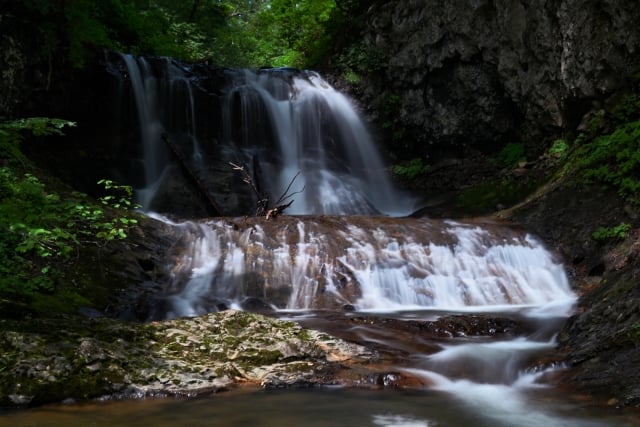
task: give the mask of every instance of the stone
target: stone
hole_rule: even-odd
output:
[[[354,93],[369,114],[380,121],[392,120],[396,124],[389,129],[403,129],[405,137],[394,146],[399,157],[408,152],[423,153],[427,145],[434,162],[465,147],[474,147],[483,151],[496,150],[514,138],[528,137],[528,150],[535,154],[542,153],[539,136],[571,126],[592,107],[594,99],[602,101],[625,84],[625,79],[637,71],[640,65],[635,59],[640,48],[640,9],[631,2],[620,0],[593,2],[563,0],[556,2],[503,0],[496,2],[481,0],[465,0],[454,2],[443,0],[400,0],[393,2],[377,2],[369,9],[361,38],[366,48],[388,53],[379,75],[370,76],[366,85]],[[400,100],[398,114],[385,117],[391,97]],[[521,128],[528,129],[529,136],[521,134]]]

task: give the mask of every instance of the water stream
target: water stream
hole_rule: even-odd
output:
[[[0,413],[0,426],[201,426],[290,425],[317,426],[584,427],[633,425],[633,421],[570,400],[552,386],[554,375],[565,368],[561,364],[541,361],[554,360],[555,336],[573,308],[576,299],[560,261],[532,235],[507,225],[485,220],[463,222],[375,216],[381,214],[406,214],[414,202],[392,187],[372,138],[350,102],[314,72],[273,71],[243,71],[224,98],[225,126],[217,140],[248,166],[257,155],[268,194],[275,200],[296,177],[294,188],[304,188],[288,213],[334,216],[283,216],[271,221],[260,219],[220,218],[198,221],[179,221],[148,213],[180,230],[170,265],[173,277],[149,303],[148,320],[198,315],[227,308],[259,307],[272,315],[294,319],[309,327],[324,328],[363,343],[410,353],[389,369],[417,380],[414,389],[350,390],[338,389],[234,392],[195,400],[161,399],[127,402],[98,402],[54,406],[19,412]],[[196,127],[193,89],[184,70],[167,60],[165,80],[156,77],[144,59],[124,55],[139,115],[145,174],[144,184],[137,193],[145,209],[151,209],[166,170],[175,166],[165,146],[159,143],[160,135],[175,126],[162,113],[173,92],[182,91],[185,134],[191,135],[189,152],[195,169],[203,170],[208,159]],[[520,325],[518,333],[454,334],[426,344],[419,333],[401,334],[364,325],[344,327],[343,319],[360,315],[414,323],[454,315],[509,319]]]

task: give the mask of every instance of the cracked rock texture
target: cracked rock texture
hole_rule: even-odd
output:
[[[385,59],[375,75],[367,76],[358,97],[375,121],[401,132],[400,144],[395,144],[399,153],[428,148],[432,159],[463,155],[470,150],[495,151],[505,144],[523,139],[529,142],[528,150],[538,154],[545,149],[538,138],[563,129],[575,129],[583,116],[628,82],[640,69],[640,9],[633,2],[618,0],[562,0],[557,2],[510,0],[401,0],[388,2],[377,2],[369,9],[362,41],[367,51],[381,53]]]
[[[277,320],[254,314],[229,310],[199,317],[144,324],[120,322],[108,319],[36,319],[16,321],[0,320],[0,343],[3,353],[0,363],[0,406],[30,405],[61,401],[69,398],[80,399],[108,396],[139,397],[157,395],[196,395],[218,391],[240,383],[272,387],[308,386],[356,381],[369,373],[367,368],[356,368],[351,376],[339,374],[350,370],[349,366],[375,361],[378,357],[375,352],[356,344],[346,342],[318,331],[305,329],[293,322]]]

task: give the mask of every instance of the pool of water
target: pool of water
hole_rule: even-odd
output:
[[[614,409],[597,409],[565,402],[551,390],[532,392],[526,403],[504,398],[501,405],[487,404],[480,395],[475,402],[467,399],[459,399],[447,393],[431,391],[316,389],[298,390],[269,390],[233,391],[195,399],[158,398],[127,401],[106,401],[48,406],[34,409],[0,412],[0,427],[134,427],[149,426],[158,427],[253,426],[275,427],[290,426],[321,427],[327,426],[448,427],[628,427],[639,425],[640,420],[628,414],[616,413]]]

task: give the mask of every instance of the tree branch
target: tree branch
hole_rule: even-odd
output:
[[[259,180],[260,175],[259,168],[259,164],[254,156],[253,162],[254,174],[254,178],[249,174],[244,165],[240,165],[230,161],[229,163],[233,169],[240,172],[243,178],[243,182],[247,183],[253,191],[257,197],[258,201],[257,200],[256,216],[260,216],[264,215],[267,219],[273,218],[280,214],[292,204],[294,199],[285,204],[283,202],[291,198],[296,194],[301,194],[305,189],[304,185],[301,190],[289,194],[290,189],[297,178],[300,174],[299,170],[293,178],[292,178],[285,190],[280,196],[276,202],[274,207],[269,209],[269,200],[268,196],[264,194],[261,188]]]

